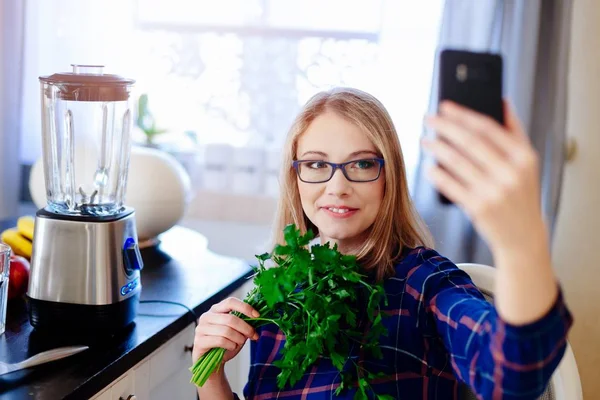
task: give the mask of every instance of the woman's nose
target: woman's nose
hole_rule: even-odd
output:
[[[337,196],[341,196],[346,195],[351,193],[351,182],[347,180],[341,169],[336,169],[331,179],[327,183],[327,187],[326,189],[328,194]]]

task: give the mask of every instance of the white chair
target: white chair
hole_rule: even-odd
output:
[[[581,384],[577,365],[570,345],[567,341],[566,351],[557,369],[552,377],[551,382],[545,392],[539,399],[548,400],[583,400]],[[469,275],[474,283],[489,301],[493,301],[493,294],[496,270],[492,266],[470,263],[462,263],[456,265]],[[462,396],[463,399],[475,399],[474,395],[468,390]]]

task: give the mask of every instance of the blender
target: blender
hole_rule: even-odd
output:
[[[57,329],[66,332],[118,330],[130,324],[136,316],[141,288],[140,271],[143,265],[138,245],[134,210],[124,204],[131,145],[132,114],[129,93],[135,81],[116,75],[103,73],[103,66],[73,65],[73,71],[39,77],[41,88],[42,151],[47,205],[36,212],[30,280],[27,293],[30,324],[37,329]]]

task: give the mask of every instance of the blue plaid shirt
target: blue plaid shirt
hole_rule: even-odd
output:
[[[419,247],[405,250],[402,260],[396,267],[396,274],[384,282],[389,305],[381,305],[381,311],[390,317],[382,319],[389,334],[380,338],[383,359],[369,358],[357,353],[368,370],[386,375],[370,383],[377,394],[387,394],[396,399],[459,399],[459,382],[465,383],[482,399],[533,399],[542,394],[564,353],[568,331],[572,323],[572,317],[565,305],[561,293],[550,311],[542,319],[525,326],[513,326],[500,319],[495,309],[475,286],[468,275],[432,249]],[[272,364],[279,358],[286,338],[274,324],[259,328],[259,340],[251,343],[251,364],[248,382],[244,389],[244,398],[254,400],[279,399],[328,399],[336,397],[334,393],[340,382],[340,375],[329,359],[320,358],[292,388],[277,389],[276,378],[280,370]],[[355,390],[351,389],[341,393],[340,398],[353,398]]]

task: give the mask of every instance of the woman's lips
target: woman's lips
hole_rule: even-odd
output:
[[[338,218],[342,219],[344,218],[348,218],[354,215],[358,210],[358,209],[345,206],[340,206],[328,205],[321,208],[326,214],[334,218]]]

